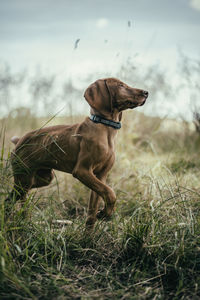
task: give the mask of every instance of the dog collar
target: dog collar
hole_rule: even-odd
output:
[[[119,129],[121,128],[121,124],[120,122],[116,122],[111,120],[106,119],[96,115],[92,115],[88,118],[91,118],[89,119],[95,123],[101,123],[107,126],[109,126],[115,129]]]

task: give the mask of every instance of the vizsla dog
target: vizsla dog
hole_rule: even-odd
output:
[[[53,169],[72,174],[75,178],[79,179],[82,183],[91,189],[91,193],[86,224],[86,228],[93,228],[97,218],[106,219],[111,216],[115,208],[116,196],[113,190],[106,183],[106,178],[109,171],[113,166],[115,158],[114,142],[117,132],[121,126],[122,110],[131,109],[144,104],[148,96],[148,92],[143,90],[130,87],[118,79],[112,78],[100,79],[90,85],[86,90],[84,96],[91,108],[91,116],[86,118],[82,123],[71,125],[61,125],[44,128],[27,133],[24,137],[20,138],[15,137],[11,140],[17,145],[12,154],[11,159],[14,177],[14,187],[8,199],[23,200],[27,192],[33,188],[37,188],[49,185],[53,178]],[[104,209],[98,212],[98,205],[101,197],[105,201]]]

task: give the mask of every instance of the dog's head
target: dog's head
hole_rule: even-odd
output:
[[[132,109],[138,106],[142,106],[145,102],[148,96],[148,92],[143,90],[130,87],[121,81],[115,78],[107,78],[105,79],[100,79],[91,84],[85,91],[84,96],[87,101],[92,108],[96,111],[105,116],[108,116],[108,114],[112,114],[115,109],[119,112],[128,109]]]

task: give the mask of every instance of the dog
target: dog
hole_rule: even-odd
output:
[[[11,140],[16,146],[11,156],[11,161],[14,178],[14,187],[7,200],[11,199],[23,201],[28,191],[33,188],[38,188],[49,185],[54,176],[53,170],[57,170],[72,174],[76,178],[89,188],[91,192],[88,209],[88,214],[86,222],[86,228],[93,228],[97,219],[109,219],[113,213],[115,209],[116,196],[113,190],[106,183],[107,174],[111,169],[115,160],[115,140],[117,133],[121,126],[122,112],[127,109],[133,109],[144,104],[148,96],[148,92],[141,89],[132,88],[118,79],[114,78],[107,78],[97,80],[86,89],[84,96],[90,107],[90,111],[91,115],[85,119],[82,123],[71,125],[60,125],[43,128],[29,132],[21,138],[15,136]],[[104,201],[104,207],[101,211],[97,211],[101,197]]]

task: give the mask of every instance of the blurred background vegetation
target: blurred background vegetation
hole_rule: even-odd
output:
[[[0,66],[0,116],[1,120],[7,128],[12,127],[13,122],[19,125],[21,124],[23,129],[30,126],[33,128],[42,125],[38,123],[39,118],[47,118],[56,115],[69,117],[72,123],[74,115],[87,115],[89,112],[89,108],[83,96],[84,91],[90,83],[99,78],[113,76],[107,72],[99,74],[92,73],[88,75],[78,83],[70,77],[61,80],[57,74],[50,74],[37,67],[33,75],[27,70],[15,73],[9,65],[2,62]],[[199,81],[200,67],[200,61],[187,57],[180,53],[180,57],[179,62],[176,67],[176,79],[172,86],[170,79],[170,74],[164,69],[157,64],[145,68],[141,65],[135,62],[134,59],[129,57],[119,68],[114,76],[129,84],[132,86],[148,90],[150,95],[147,102],[143,108],[138,110],[150,116],[155,116],[163,118],[171,118],[184,121],[185,123],[193,121],[197,132],[199,131],[200,121],[199,113],[200,111],[199,99],[200,87]]]

